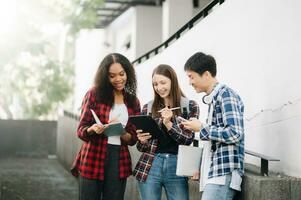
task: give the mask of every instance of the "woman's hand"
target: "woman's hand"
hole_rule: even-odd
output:
[[[202,124],[198,119],[194,118],[190,118],[190,119],[186,121],[182,121],[181,124],[184,125],[184,128],[188,129],[195,132],[199,132],[202,128]]]
[[[102,134],[107,126],[104,125],[94,124],[88,128],[87,131],[90,135],[91,133],[95,132],[97,134]]]
[[[126,132],[120,136],[120,139],[127,143],[131,140],[132,137],[130,133]]]
[[[161,115],[162,121],[166,128],[169,130],[171,129],[172,125],[171,119],[173,115],[172,111],[167,107],[163,108],[161,111]]]
[[[141,142],[139,143],[146,144],[151,137],[150,133],[143,133],[142,130],[136,130],[138,140]]]

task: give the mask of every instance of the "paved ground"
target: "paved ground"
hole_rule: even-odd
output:
[[[68,200],[78,199],[78,188],[76,179],[60,165],[56,159],[38,158],[0,158],[0,199],[3,200],[59,200],[63,199]]]

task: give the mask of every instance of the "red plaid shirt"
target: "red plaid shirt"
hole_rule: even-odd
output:
[[[71,171],[74,176],[80,175],[86,178],[104,180],[104,163],[106,155],[106,148],[108,139],[105,135],[101,134],[88,134],[87,131],[88,127],[89,127],[95,123],[95,121],[90,110],[93,109],[100,120],[104,124],[108,123],[111,106],[101,103],[96,102],[95,88],[93,88],[88,91],[83,100],[82,107],[82,111],[78,128],[77,134],[80,139],[84,141],[80,150],[71,168]],[[127,145],[133,145],[137,142],[137,137],[134,126],[128,123],[125,128],[126,131],[132,135],[131,141],[127,143],[121,140],[121,146],[119,164],[119,178],[126,178],[131,175],[131,159],[129,151]],[[140,115],[140,104],[137,98],[134,108],[129,107],[126,101],[126,93],[124,93],[124,100],[128,110],[128,115]]]

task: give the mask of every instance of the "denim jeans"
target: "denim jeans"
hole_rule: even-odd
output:
[[[226,176],[226,181],[225,185],[207,184],[204,189],[202,196],[202,200],[232,200],[234,197],[236,193],[236,190],[232,190],[234,189],[230,188],[231,178],[231,174],[227,175]]]
[[[166,194],[168,200],[189,200],[188,183],[188,178],[184,177],[180,177],[176,175],[177,155],[168,154],[162,153],[158,153],[160,154],[156,154],[147,178],[145,182],[138,182],[140,196],[142,200],[161,200],[162,188],[166,189],[165,190]]]

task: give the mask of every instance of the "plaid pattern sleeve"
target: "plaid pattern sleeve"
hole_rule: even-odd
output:
[[[106,153],[106,149],[107,139],[101,135],[95,134],[96,133],[88,134],[86,129],[90,126],[95,122],[92,116],[90,109],[94,109],[94,110],[99,117],[102,110],[99,103],[96,106],[95,99],[95,91],[92,89],[88,91],[83,100],[82,106],[82,110],[79,124],[77,132],[78,137],[84,141],[80,150],[76,157],[71,168],[71,171],[74,176],[80,175],[87,178],[93,179],[97,179],[104,180],[104,160]]]
[[[193,137],[193,132],[189,130],[184,128],[182,124],[181,126],[174,117],[173,119],[173,123],[172,127],[168,132],[169,135],[179,144],[181,144],[188,145],[192,143],[194,136]],[[197,103],[195,101],[191,100],[189,102],[190,111],[188,115],[189,116],[188,119],[191,118],[198,118],[199,114],[199,107]]]
[[[143,152],[143,153],[137,163],[133,171],[133,175],[135,176],[138,181],[145,182],[147,178],[148,174],[155,156],[155,152],[157,148],[157,140],[154,140],[150,139],[147,144],[143,144],[138,141],[136,145],[137,149],[141,152]],[[146,114],[147,112],[147,104],[145,104],[142,109],[141,115],[142,114]]]
[[[209,172],[208,177],[209,178],[226,175],[237,169],[242,176],[244,172],[244,126],[243,122],[244,110],[244,106],[242,101],[238,95],[231,89],[224,85],[218,92],[214,99],[215,103],[213,103],[214,107],[212,120],[212,124],[204,125],[200,133],[200,138],[203,140],[211,140],[212,157],[212,161]]]
[[[96,102],[95,94],[95,90],[91,88],[85,96],[83,101],[82,112],[78,129],[77,133],[80,139],[84,141],[80,150],[76,157],[71,168],[71,171],[74,176],[80,175],[87,178],[100,180],[104,180],[104,167],[106,155],[107,148],[107,142],[108,140],[106,136],[102,134],[100,135],[94,133],[90,135],[85,132],[86,128],[90,126],[95,123],[91,113],[89,109],[93,109],[99,118],[102,123],[107,123],[109,119],[109,116],[111,108],[110,106],[103,103]],[[132,171],[131,164],[131,159],[127,144],[122,144],[120,148],[119,169],[119,178],[126,178],[131,175]],[[138,99],[136,104],[132,107],[127,106],[129,105],[125,101],[128,111],[129,115],[133,115],[139,113],[140,109],[140,105]],[[130,126],[130,124],[127,124],[126,129],[129,133],[133,135],[132,140],[133,143],[136,142],[136,137],[135,132]]]
[[[242,103],[238,97],[229,90],[224,90],[220,96],[218,96],[217,103],[215,107],[215,110],[213,122],[215,121],[223,125],[222,126],[214,125],[208,125],[204,127],[201,132],[201,139],[207,139],[228,144],[232,144],[239,143],[240,139],[244,132],[243,123],[243,107]]]
[[[157,148],[157,140],[150,140],[148,144],[148,151],[146,151],[140,156],[139,160],[136,165],[133,171],[133,175],[135,176],[137,180],[141,182],[145,182],[147,178],[148,174],[155,156],[155,152]],[[140,144],[142,143],[137,143],[137,145]]]
[[[92,108],[91,105],[95,104],[95,97],[93,94],[92,90],[91,90],[87,92],[82,102],[81,111],[80,120],[77,132],[78,137],[82,140],[86,142],[92,141],[95,142],[98,140],[99,140],[100,135],[94,134],[88,134],[87,131],[88,128],[95,123],[92,114],[90,110]]]

